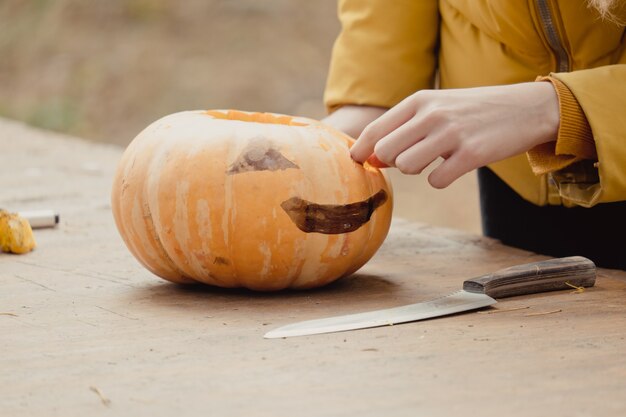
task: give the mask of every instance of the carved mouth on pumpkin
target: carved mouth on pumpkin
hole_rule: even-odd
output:
[[[387,193],[382,189],[367,199],[358,202],[342,205],[327,205],[317,204],[297,197],[293,197],[283,202],[281,206],[298,228],[304,232],[309,233],[315,232],[326,234],[340,234],[355,231],[369,221],[375,210],[386,202],[388,198]]]

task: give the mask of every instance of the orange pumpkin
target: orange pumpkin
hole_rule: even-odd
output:
[[[215,110],[182,112],[167,116],[151,124],[134,139],[125,152],[117,170],[112,191],[112,207],[118,229],[128,248],[143,265],[159,277],[178,283],[200,282],[221,287],[242,287],[265,291],[289,288],[310,288],[320,286],[355,272],[371,258],[385,239],[390,225],[392,209],[391,187],[385,175],[375,167],[359,165],[351,159],[348,151],[353,139],[315,120],[273,114]]]

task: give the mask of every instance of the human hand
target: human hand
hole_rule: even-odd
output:
[[[556,140],[560,120],[558,99],[553,86],[547,82],[533,82],[512,85],[444,90],[422,90],[408,97],[366,127],[350,151],[355,161],[363,163],[372,155],[388,166],[395,166],[404,174],[419,174],[440,156],[445,160],[428,176],[429,183],[436,188],[444,188],[464,174],[474,169],[524,152],[542,143]]]

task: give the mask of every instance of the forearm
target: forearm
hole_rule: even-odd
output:
[[[387,111],[386,108],[370,106],[344,105],[321,121],[345,133],[354,138],[357,138],[361,133],[365,127]]]

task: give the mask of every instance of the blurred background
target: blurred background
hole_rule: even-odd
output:
[[[36,127],[66,133],[87,139],[126,146],[138,132],[153,121],[167,114],[183,110],[223,108],[284,113],[320,119],[325,115],[322,97],[333,42],[340,29],[336,14],[336,0],[0,0],[0,117],[19,120]],[[436,225],[480,233],[475,173],[470,173],[445,190],[433,190],[426,182],[427,173],[414,177],[403,176],[394,170],[388,170],[392,178],[396,200],[395,215]]]

